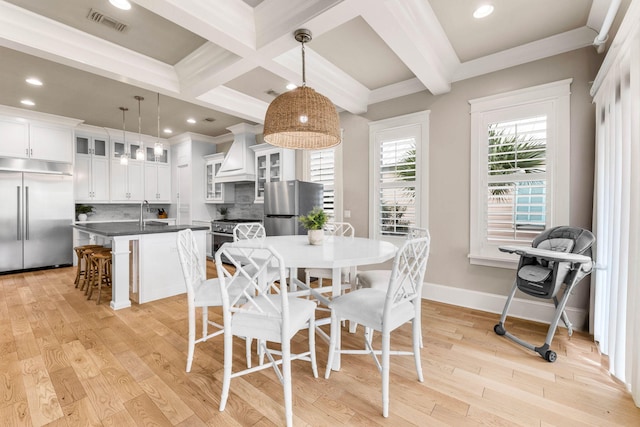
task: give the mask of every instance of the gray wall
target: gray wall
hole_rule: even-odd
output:
[[[515,270],[470,265],[467,256],[469,252],[470,134],[469,100],[569,78],[573,78],[571,91],[571,225],[591,228],[595,134],[594,109],[588,91],[603,58],[595,53],[595,48],[586,48],[452,84],[452,91],[436,97],[426,91],[369,106],[368,113],[361,117],[346,113],[341,113],[341,124],[344,130],[344,208],[352,212],[351,221],[360,236],[368,235],[369,200],[369,175],[369,159],[362,153],[368,153],[368,122],[424,110],[431,110],[430,121],[429,214],[432,248],[425,281],[437,284],[503,295],[507,294],[513,283]],[[588,308],[588,287],[583,284],[569,303],[573,307]]]

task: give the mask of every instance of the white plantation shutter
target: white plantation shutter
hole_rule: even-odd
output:
[[[416,141],[414,137],[408,138],[383,140],[380,144],[379,155],[379,178],[380,184],[378,208],[380,212],[378,227],[382,235],[389,236],[403,236],[407,234],[408,228],[416,225],[416,207],[415,203],[416,185]]]
[[[335,163],[336,157],[334,148],[319,150],[310,152],[309,157],[309,181],[320,183],[324,185],[323,203],[323,208],[330,217],[335,218]]]
[[[546,228],[547,209],[546,196],[547,177],[546,170],[546,142],[547,120],[546,116],[537,116],[517,120],[492,123],[487,127],[488,150],[486,224],[486,235],[488,240],[499,243],[512,243],[529,244],[536,235]]]

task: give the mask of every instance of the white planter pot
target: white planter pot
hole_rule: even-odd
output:
[[[81,221],[86,221],[88,217],[87,214],[81,213],[82,214],[78,214],[78,220]]]
[[[324,230],[308,230],[308,239],[310,244],[313,245],[322,245],[324,238]]]

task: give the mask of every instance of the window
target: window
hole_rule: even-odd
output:
[[[498,246],[509,244],[529,245],[535,236],[545,229],[559,224],[569,224],[569,88],[571,79],[527,89],[470,101],[471,107],[471,142],[470,261],[474,264],[502,267],[515,267],[515,257],[499,251]]]
[[[370,237],[397,242],[405,237],[410,226],[427,227],[427,208],[428,174],[426,170],[428,163],[428,111],[407,115],[370,123],[371,182],[370,211]]]
[[[315,182],[323,184],[324,188],[323,201],[323,208],[333,221],[342,221],[341,184],[341,145],[337,147],[321,150],[307,151],[304,160],[304,179],[311,182]]]

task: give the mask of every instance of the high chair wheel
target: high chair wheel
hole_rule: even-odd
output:
[[[556,361],[557,357],[557,355],[554,351],[548,350],[545,354],[545,358],[548,362],[552,363]]]
[[[502,336],[505,335],[506,331],[502,325],[500,324],[496,324],[494,327],[494,332],[498,335]]]

